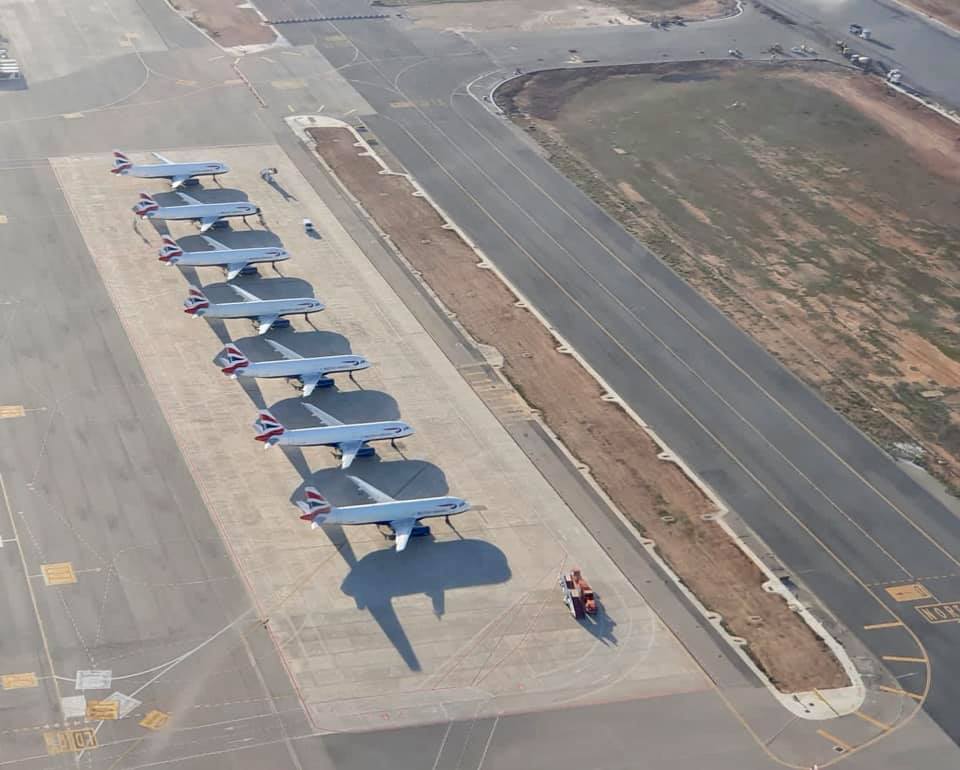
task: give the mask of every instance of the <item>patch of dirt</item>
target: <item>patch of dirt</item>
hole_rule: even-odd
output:
[[[900,0],[898,1],[936,19],[960,32],[960,5],[954,0]]]
[[[277,37],[272,27],[263,23],[262,18],[250,3],[243,3],[238,0],[171,0],[173,6],[205,31],[222,46],[229,47],[244,45],[257,45],[273,43]]]
[[[960,127],[872,78],[822,65],[758,66],[740,63],[700,63],[546,72],[512,81],[496,98],[547,149],[553,163],[680,273],[703,294],[882,446],[905,442],[925,447],[927,468],[956,492],[960,485],[960,284],[955,267],[960,256]],[[611,145],[625,152],[614,157]]]
[[[603,401],[601,387],[574,358],[557,351],[557,341],[530,311],[517,306],[517,299],[493,271],[478,268],[477,254],[456,234],[443,228],[443,220],[426,200],[411,195],[412,188],[407,178],[382,175],[375,159],[360,155],[352,132],[339,128],[309,128],[321,158],[391,240],[472,337],[501,351],[505,374],[530,405],[539,410],[548,426],[591,472],[596,481],[646,536],[652,538],[666,561],[706,606],[722,615],[729,631],[748,640],[749,653],[784,693],[848,685],[845,674],[824,644],[780,596],[761,589],[765,576],[716,523],[702,519],[713,510],[712,504],[676,466],[657,459],[659,450],[647,433],[618,406]]]

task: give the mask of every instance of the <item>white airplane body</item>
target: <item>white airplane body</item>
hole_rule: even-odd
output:
[[[137,203],[133,207],[133,212],[141,218],[168,220],[192,220],[200,222],[200,231],[204,233],[222,219],[233,217],[244,217],[257,214],[260,210],[257,206],[246,201],[241,201],[218,203],[203,203],[181,192],[174,193],[186,202],[182,206],[161,206],[147,193],[142,192]]]
[[[253,425],[257,431],[256,440],[264,443],[266,449],[276,445],[285,446],[332,446],[339,450],[341,457],[341,468],[348,469],[354,460],[367,446],[369,441],[384,440],[392,441],[413,434],[413,428],[401,420],[393,420],[351,424],[345,424],[311,404],[303,403],[303,407],[325,424],[318,427],[287,429],[267,410],[262,410]]]
[[[135,164],[122,152],[115,150],[113,153],[114,159],[111,173],[118,175],[127,175],[139,178],[159,178],[168,179],[171,184],[171,189],[176,190],[189,180],[199,176],[216,176],[226,173],[230,170],[226,164],[213,161],[185,162],[174,162],[155,152],[151,153],[159,162],[150,164]]]
[[[331,505],[315,487],[306,487],[304,500],[297,501],[297,505],[303,512],[300,518],[311,523],[313,529],[325,523],[345,525],[388,525],[394,530],[396,551],[404,551],[411,534],[421,519],[458,514],[469,510],[470,504],[461,498],[448,496],[403,500],[396,500],[366,482],[352,476],[347,476],[357,487],[374,501],[373,503],[338,507]]]
[[[290,255],[286,250],[278,247],[264,247],[237,249],[230,248],[208,236],[202,236],[207,243],[212,246],[212,250],[184,252],[172,237],[162,236],[163,245],[158,252],[159,260],[169,265],[180,265],[192,267],[214,266],[225,269],[227,280],[231,280],[249,265],[268,262],[273,263],[289,259]]]
[[[233,344],[227,345],[221,359],[226,365],[222,367],[223,373],[233,378],[241,377],[264,378],[298,378],[303,386],[302,397],[309,397],[320,382],[335,373],[359,371],[370,367],[370,362],[362,356],[348,355],[340,355],[305,358],[273,340],[267,339],[268,343],[284,357],[282,359],[256,362],[252,362]]]
[[[281,316],[313,313],[324,309],[324,304],[318,300],[310,297],[263,300],[249,292],[233,284],[227,284],[236,292],[246,300],[241,302],[221,303],[211,303],[201,290],[191,286],[188,297],[184,304],[184,311],[196,318],[206,316],[213,318],[228,319],[247,318],[258,322],[258,334],[265,334]]]

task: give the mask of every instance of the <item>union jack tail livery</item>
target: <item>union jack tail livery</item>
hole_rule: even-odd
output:
[[[162,239],[163,246],[158,250],[159,260],[171,265],[176,264],[178,260],[184,253],[175,240],[168,236],[163,236]]]
[[[297,501],[297,505],[303,512],[300,517],[303,521],[310,521],[312,524],[312,528],[316,528],[328,517],[332,510],[332,506],[315,487],[310,486],[305,488],[305,499]]]
[[[259,412],[258,418],[253,424],[257,432],[255,439],[264,443],[266,449],[273,445],[276,441],[285,431],[285,427],[267,410],[263,410]]]
[[[113,150],[113,166],[111,169],[111,173],[119,175],[125,174],[132,168],[133,164],[125,154],[117,150]]]
[[[141,191],[138,202],[133,207],[134,213],[142,218],[146,217],[151,212],[157,211],[160,207],[158,203],[147,193]]]
[[[220,370],[225,374],[236,380],[238,370],[246,368],[250,363],[249,359],[242,353],[239,348],[232,344],[225,346],[225,354],[222,358],[227,364]]]
[[[205,294],[200,290],[194,287],[190,287],[188,298],[184,301],[184,312],[192,315],[196,317],[202,316],[205,309],[209,308],[210,303]]]

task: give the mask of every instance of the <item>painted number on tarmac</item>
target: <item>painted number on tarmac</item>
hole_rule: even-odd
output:
[[[899,602],[907,602],[933,598],[933,595],[921,584],[908,584],[888,587],[885,589],[892,598]]]
[[[92,749],[97,747],[96,735],[93,729],[84,729],[80,730],[49,731],[42,734],[48,755],[56,755],[66,753],[73,753]]]
[[[3,675],[0,679],[3,689],[7,690],[37,687],[38,683],[37,678],[35,673],[24,673]]]
[[[90,721],[109,720],[115,720],[119,718],[119,703],[114,700],[96,701],[98,700],[88,700],[86,706],[86,719]]]
[[[66,562],[62,563],[46,564],[40,566],[46,585],[51,586],[76,583],[77,581],[71,562]]]
[[[151,710],[139,724],[143,727],[153,730],[159,730],[166,724],[169,719],[169,714],[156,710]]]

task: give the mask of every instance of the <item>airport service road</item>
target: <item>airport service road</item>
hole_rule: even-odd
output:
[[[0,169],[0,233],[4,246],[0,315],[0,467],[4,494],[0,499],[0,575],[3,628],[0,647],[5,688],[1,690],[0,759],[26,769],[74,764],[74,752],[54,761],[48,752],[75,745],[65,731],[81,731],[81,747],[95,734],[98,747],[83,755],[86,766],[104,769],[134,747],[142,761],[174,760],[178,756],[228,750],[238,737],[252,745],[280,741],[273,767],[294,767],[283,745],[284,736],[304,731],[305,723],[300,704],[159,410],[49,165],[39,164]],[[83,720],[83,705],[62,699],[112,700],[115,691],[136,701],[120,700],[124,717],[101,722]],[[81,669],[112,672],[95,677],[95,689],[76,690],[76,675]],[[217,759],[197,760],[193,767],[218,767]],[[148,726],[138,724],[154,711]]]
[[[515,284],[606,379],[765,541],[790,570],[825,600],[849,630],[880,656],[918,659],[908,671],[895,667],[896,675],[909,677],[913,695],[926,696],[925,707],[956,740],[960,735],[952,704],[960,697],[960,684],[948,674],[958,664],[957,624],[937,624],[885,590],[892,585],[930,582],[937,603],[960,599],[960,528],[954,516],[897,468],[889,458],[800,384],[555,171],[520,133],[463,93],[464,86],[491,65],[482,52],[449,36],[373,22],[315,25],[305,31],[378,112],[362,119]],[[927,693],[927,656],[934,673]]]

